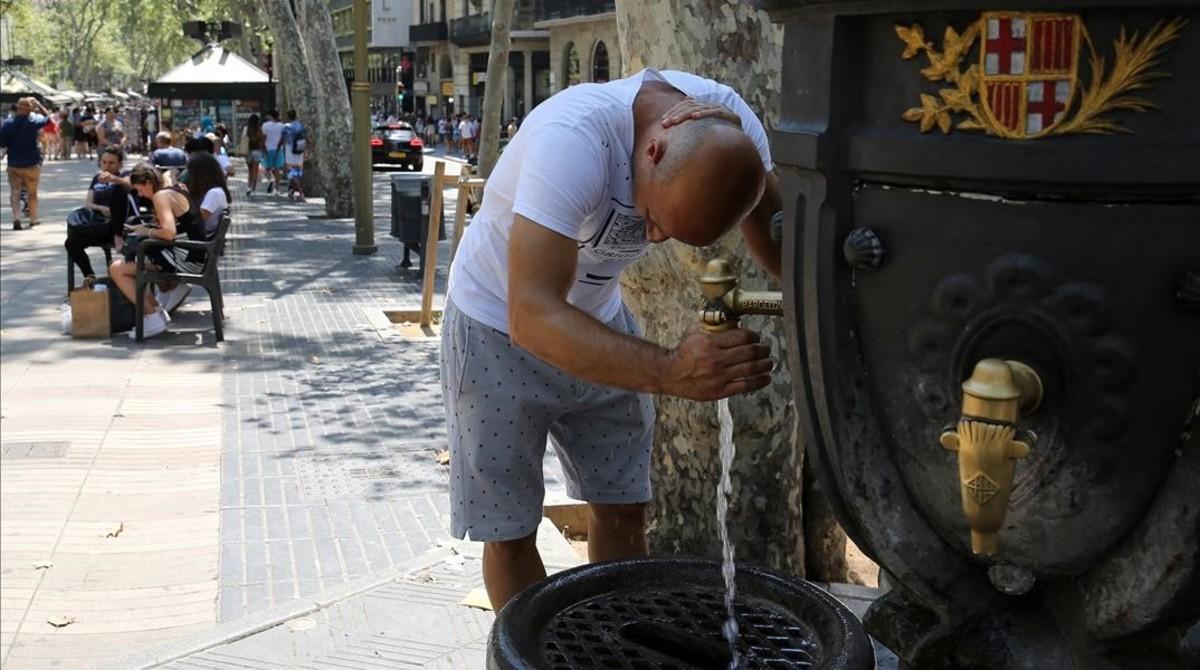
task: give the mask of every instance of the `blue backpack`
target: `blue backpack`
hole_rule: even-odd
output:
[[[292,138],[292,152],[296,154],[302,154],[306,149],[307,144],[306,137],[306,130],[304,126],[297,121],[296,124],[296,130],[293,131]]]

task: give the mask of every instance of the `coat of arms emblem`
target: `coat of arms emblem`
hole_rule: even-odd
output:
[[[1106,65],[1078,14],[1006,11],[985,12],[960,35],[953,27],[946,27],[941,50],[926,39],[921,25],[895,26],[898,37],[907,45],[901,56],[907,60],[925,52],[930,65],[920,71],[928,80],[952,85],[933,94],[921,94],[921,106],[904,111],[903,119],[920,124],[921,133],[937,127],[945,134],[952,130],[981,131],[1007,139],[1030,139],[1070,133],[1107,133],[1127,131],[1107,115],[1116,110],[1143,112],[1155,107],[1149,100],[1129,93],[1150,88],[1153,80],[1168,75],[1153,70],[1164,48],[1177,38],[1187,21],[1181,18],[1157,24],[1143,36],[1122,29],[1114,44],[1111,68]],[[1080,82],[1080,57],[1085,46],[1089,53],[1090,81]],[[969,58],[974,50],[978,59]]]

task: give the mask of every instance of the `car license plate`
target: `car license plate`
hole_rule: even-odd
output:
[[[389,152],[389,158],[405,158],[407,154],[404,152],[397,151]]]

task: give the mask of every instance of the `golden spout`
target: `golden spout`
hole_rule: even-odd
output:
[[[944,432],[940,439],[942,446],[958,453],[959,471],[963,509],[971,529],[972,551],[977,554],[994,555],[998,550],[998,534],[1006,515],[1016,460],[1030,454],[1030,444],[1015,438],[1017,415],[1032,413],[1039,406],[1042,394],[1042,384],[1036,372],[1022,362],[983,358],[975,367],[971,376],[963,385],[962,415],[955,430]]]
[[[714,332],[736,328],[740,317],[747,314],[781,316],[783,312],[783,301],[782,292],[760,291],[744,291],[737,287],[738,279],[732,272],[730,264],[726,259],[713,259],[707,263],[705,273],[700,279],[702,292],[705,302],[700,312],[701,323],[706,330]]]

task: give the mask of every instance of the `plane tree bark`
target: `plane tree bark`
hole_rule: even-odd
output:
[[[817,556],[805,556],[803,439],[797,425],[786,352],[789,345],[780,318],[749,317],[742,323],[760,332],[780,364],[771,386],[752,394],[730,399],[737,453],[733,475],[734,492],[730,510],[730,535],[738,544],[738,558],[804,574],[807,562],[826,578],[841,579],[836,564],[825,567]],[[778,117],[782,31],[748,3],[733,3],[726,0],[617,0],[616,8],[621,54],[626,76],[648,66],[689,71],[732,85],[770,128]],[[656,403],[658,412],[653,469],[654,494],[650,539],[653,552],[719,555],[720,547],[715,514],[715,494],[719,474],[717,405],[661,396]],[[708,259],[719,256],[731,259],[745,289],[779,289],[778,284],[755,265],[740,234],[735,231],[711,247],[698,249],[672,241],[657,246],[623,276],[625,299],[638,315],[650,339],[671,346],[696,318],[700,295],[698,280]],[[838,528],[831,538],[814,538],[815,544],[837,555]]]

